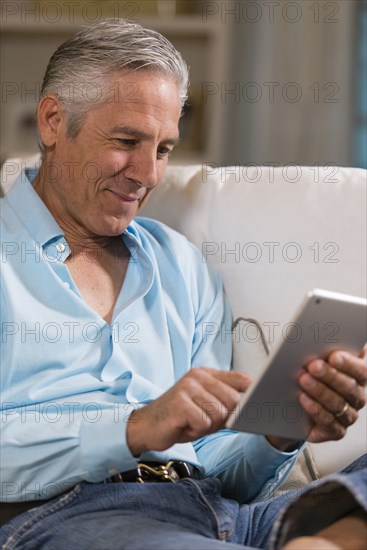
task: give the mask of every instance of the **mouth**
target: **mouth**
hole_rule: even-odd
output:
[[[119,193],[110,189],[107,190],[118,200],[123,203],[133,203],[137,201],[139,202],[143,197],[141,197],[134,195],[127,195]]]

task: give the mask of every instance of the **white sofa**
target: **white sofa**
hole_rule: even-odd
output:
[[[240,316],[257,319],[270,343],[282,336],[282,330],[291,319],[295,309],[307,291],[313,288],[322,288],[362,296],[366,295],[366,171],[332,166],[324,167],[220,167],[212,165],[194,166],[170,166],[163,181],[153,194],[141,214],[159,219],[183,233],[203,251],[203,260],[211,263],[221,273],[235,318]],[[307,479],[324,475],[342,467],[367,450],[366,425],[366,408],[342,441],[311,445],[296,469],[296,476],[303,475]],[[256,376],[260,372],[266,356],[263,347],[250,331],[234,345],[234,368],[245,370]],[[1,182],[4,193],[9,189],[23,164],[32,165],[37,161],[37,156],[26,160],[12,159],[3,165]]]

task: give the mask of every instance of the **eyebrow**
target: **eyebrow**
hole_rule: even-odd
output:
[[[148,139],[151,137],[150,134],[132,127],[126,126],[114,126],[111,131],[114,135],[120,133],[125,134],[142,139]],[[180,142],[180,138],[178,137],[176,138],[172,138],[162,139],[162,143],[168,144],[174,146],[178,145]]]

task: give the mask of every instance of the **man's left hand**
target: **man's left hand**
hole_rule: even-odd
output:
[[[334,351],[328,356],[327,360],[317,359],[310,361],[305,367],[299,379],[301,391],[299,398],[304,410],[312,417],[313,425],[306,440],[313,443],[341,439],[345,434],[348,427],[355,423],[358,417],[358,412],[366,403],[365,388],[367,381],[366,353],[364,349],[358,357],[345,351]]]

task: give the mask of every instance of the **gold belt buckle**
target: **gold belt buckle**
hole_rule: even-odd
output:
[[[173,468],[175,461],[171,460],[164,465],[160,465],[156,468],[151,466],[144,463],[138,463],[137,467],[138,473],[137,481],[141,483],[145,483],[143,477],[143,473],[149,474],[153,476],[153,477],[157,477],[157,481],[170,482],[175,482],[180,479],[178,475]]]

